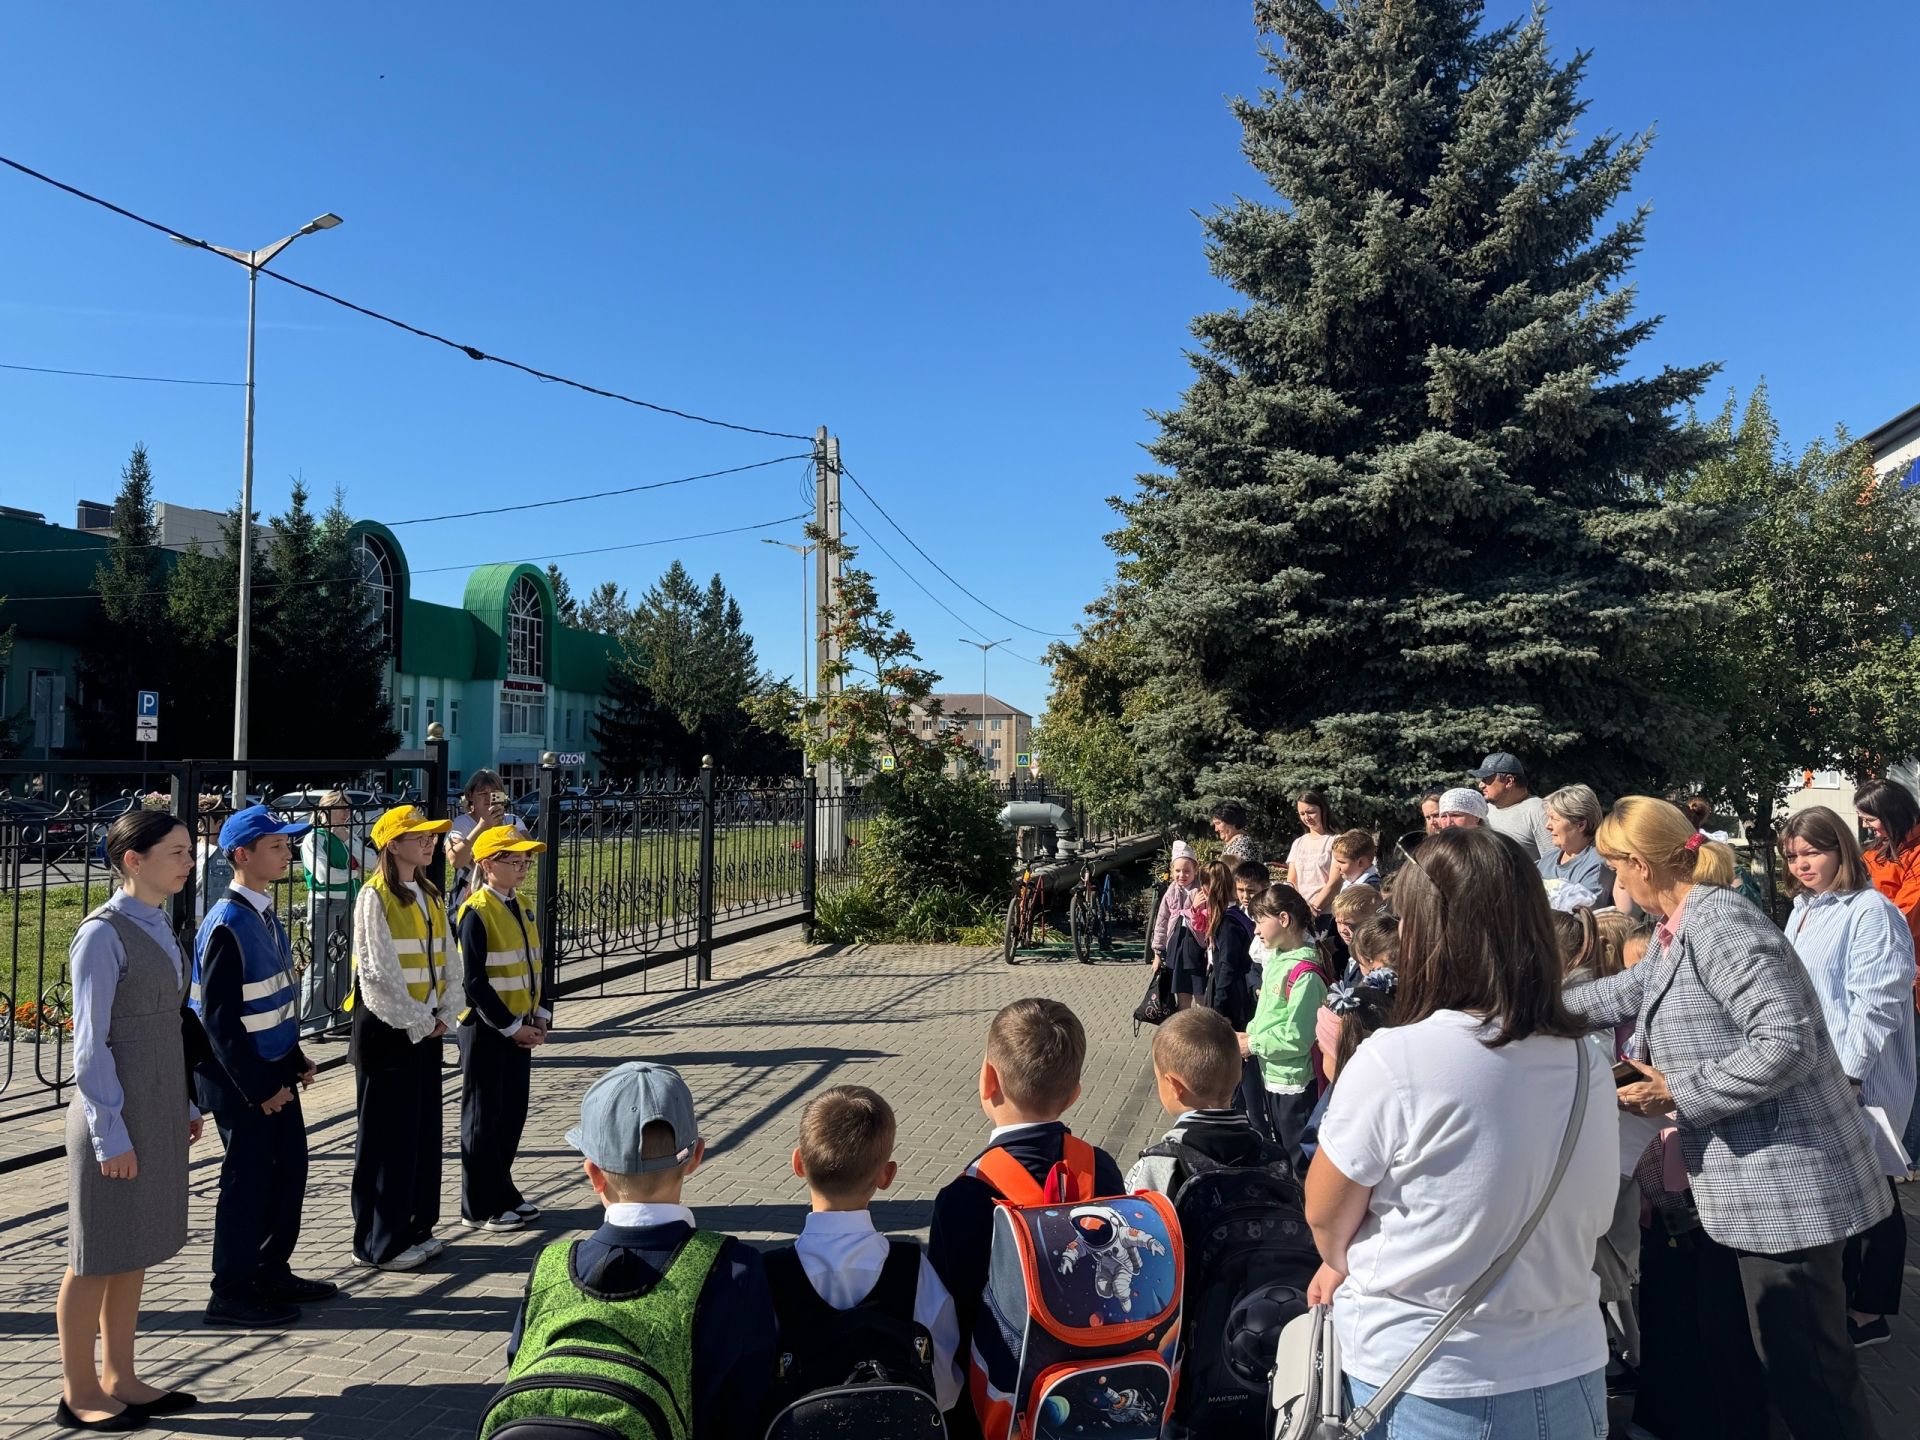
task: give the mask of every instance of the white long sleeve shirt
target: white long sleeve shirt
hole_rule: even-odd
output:
[[[863,1301],[878,1282],[890,1250],[889,1237],[875,1229],[869,1211],[810,1212],[795,1243],[796,1253],[818,1296],[836,1310],[847,1310]],[[936,1401],[944,1412],[959,1402],[964,1384],[958,1361],[960,1334],[954,1301],[922,1252],[914,1312],[915,1321],[926,1328],[931,1338]]]
[[[402,1029],[415,1044],[428,1038],[437,1022],[453,1030],[464,1002],[464,968],[460,951],[444,925],[428,958],[444,983],[437,1006],[419,1001],[409,993],[378,889],[362,889],[355,901],[353,931],[356,1003],[367,1004],[378,1019],[397,1029]],[[428,934],[434,934],[424,892],[415,888],[415,902],[428,922]]]

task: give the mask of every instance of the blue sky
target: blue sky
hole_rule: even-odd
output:
[[[1154,409],[1178,402],[1190,316],[1227,298],[1206,271],[1195,213],[1262,187],[1241,159],[1225,99],[1261,82],[1248,4],[1033,3],[527,7],[488,3],[294,7],[18,4],[1,13],[0,152],[219,244],[261,246],[326,209],[347,219],[277,262],[286,273],[505,356],[678,407],[781,431],[833,427],[849,467],[933,557],[1024,630],[959,595],[849,487],[853,538],[926,657],[958,690],[978,687],[979,658],[901,565],[985,637],[1035,659],[1109,576],[1107,496],[1130,488]],[[1635,194],[1655,209],[1637,279],[1643,308],[1668,316],[1642,363],[1722,361],[1715,395],[1766,376],[1789,437],[1800,444],[1842,423],[1861,433],[1920,400],[1915,348],[1916,108],[1889,59],[1920,52],[1920,7],[1874,0],[1810,13],[1800,4],[1568,0],[1549,21],[1558,48],[1592,48],[1589,128],[1659,131]],[[648,482],[789,454],[802,447],[656,416],[481,365],[263,281],[256,463],[259,508],[277,512],[293,475],[386,521]],[[0,363],[224,379],[243,374],[245,282],[241,271],[7,172],[0,174]],[[75,499],[110,499],[131,444],[149,445],[162,499],[228,506],[239,484],[241,392],[0,372],[0,501],[70,521]],[[400,530],[416,571],[653,540],[776,519],[806,505],[801,462],[609,501]],[[718,569],[741,600],[767,665],[798,670],[798,562],[748,534],[563,560],[577,590],[611,577],[638,593],[677,555],[701,577]],[[1046,672],[995,651],[992,689],[1038,713]],[[419,576],[418,594],[457,600],[459,569]]]

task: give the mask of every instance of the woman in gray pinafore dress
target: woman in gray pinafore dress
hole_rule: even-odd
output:
[[[194,1396],[148,1386],[135,1375],[134,1338],[145,1271],[176,1254],[187,1238],[188,1149],[199,1137],[202,1123],[187,1094],[187,1045],[199,1022],[186,1006],[190,971],[160,906],[183,887],[193,868],[192,836],[183,822],[163,812],[135,810],[114,823],[107,836],[106,854],[123,883],[78,929],[70,951],[76,1095],[69,1108],[66,1132],[69,1171],[70,1263],[60,1288],[57,1315],[64,1384],[55,1422],[67,1428],[117,1431],[141,1428],[151,1416],[175,1413],[194,1403]],[[95,1334],[104,1339],[101,1373],[94,1371]]]

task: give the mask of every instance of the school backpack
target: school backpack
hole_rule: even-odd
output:
[[[1134,1033],[1137,1037],[1143,1024],[1158,1026],[1175,1014],[1178,1008],[1173,986],[1173,972],[1171,964],[1163,963],[1153,969],[1142,999],[1133,1012]]]
[[[555,1241],[541,1251],[528,1285],[521,1342],[505,1383],[497,1390],[480,1418],[477,1440],[691,1440],[692,1326],[704,1285],[727,1237],[696,1229],[650,1286],[614,1297],[587,1290],[574,1268],[575,1241]]]
[[[1248,1440],[1268,1434],[1268,1381],[1279,1336],[1286,1323],[1307,1310],[1306,1292],[1320,1261],[1304,1213],[1301,1189],[1281,1147],[1263,1143],[1261,1162],[1240,1167],[1222,1163],[1179,1141],[1163,1141],[1140,1153],[1175,1159],[1181,1178],[1172,1197],[1186,1251],[1179,1391],[1169,1435],[1217,1440]]]
[[[1171,1200],[1153,1192],[1103,1198],[1094,1194],[1094,1151],[1084,1140],[1068,1135],[1064,1158],[1041,1184],[1008,1152],[995,1148],[977,1160],[972,1172],[996,1191],[986,1288],[970,1357],[969,1391],[986,1440],[1057,1440],[1096,1433],[1106,1440],[1156,1440],[1174,1396],[1184,1273],[1180,1226]]]
[[[818,1296],[793,1246],[766,1253],[765,1264],[780,1328],[780,1351],[774,1391],[775,1414],[766,1440],[811,1440],[815,1437],[858,1436],[865,1440],[945,1440],[947,1430],[935,1397],[932,1337],[914,1317],[922,1254],[916,1241],[895,1239],[874,1289],[856,1306],[840,1311]]]

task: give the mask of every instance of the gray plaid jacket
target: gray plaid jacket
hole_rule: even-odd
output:
[[[1636,1017],[1650,1063],[1663,1074],[1673,1095],[1680,1142],[1703,1226],[1714,1240],[1741,1249],[1773,1254],[1824,1244],[1857,1234],[1887,1215],[1892,1201],[1853,1092],[1833,1049],[1811,983],[1785,936],[1760,910],[1735,891],[1700,884],[1690,894],[1677,940],[1626,972],[1566,991],[1568,1008],[1597,1027]]]

